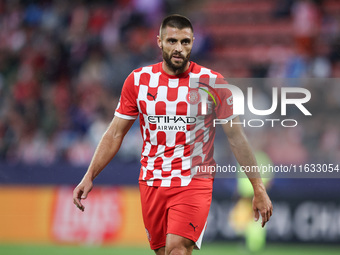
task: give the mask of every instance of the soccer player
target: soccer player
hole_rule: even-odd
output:
[[[238,121],[238,117],[232,114],[232,96],[229,90],[215,89],[211,86],[217,78],[224,78],[220,74],[197,64],[189,60],[194,40],[192,23],[185,17],[180,15],[170,15],[163,20],[157,40],[158,45],[162,51],[163,61],[159,63],[134,70],[127,78],[123,86],[119,103],[115,112],[115,116],[103,136],[97,148],[87,171],[82,180],[75,189],[73,195],[74,203],[80,210],[85,211],[80,199],[85,199],[92,188],[94,179],[118,152],[123,139],[135,120],[139,117],[141,133],[143,138],[143,147],[141,155],[141,169],[139,179],[143,218],[151,249],[158,255],[165,254],[191,254],[194,248],[200,248],[212,197],[213,176],[211,172],[203,170],[208,166],[216,165],[213,156],[213,143],[215,132],[212,121],[217,118]],[[256,161],[241,126],[224,124],[223,128],[228,138],[232,151],[241,166],[256,166]],[[263,227],[272,215],[272,205],[259,174],[248,175],[254,191],[253,210],[257,221],[261,213]]]

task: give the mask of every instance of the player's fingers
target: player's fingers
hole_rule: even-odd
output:
[[[267,222],[269,221],[271,216],[270,211],[270,209],[269,209],[266,214],[267,218],[267,219],[266,223]]]
[[[80,199],[76,197],[74,198],[73,199],[73,203],[82,211],[84,211],[84,207],[81,202],[81,199]]]
[[[74,203],[77,207],[79,209],[82,211],[84,211],[85,208],[81,203],[80,199],[74,199]]]
[[[81,199],[86,199],[88,194],[91,190],[91,187],[85,187],[84,190],[81,195]]]
[[[76,188],[73,193],[73,203],[82,211],[84,211],[84,207],[81,202],[81,198],[79,197],[81,197],[83,192],[78,188]]]
[[[266,221],[267,223],[270,219],[271,218],[273,209],[272,204],[269,204],[271,205],[267,208],[266,215]]]
[[[272,215],[272,209],[273,211],[272,204],[270,207],[263,211],[262,215],[261,213],[262,219],[262,227],[264,227],[266,223],[270,220],[270,218]]]
[[[257,221],[259,220],[259,212],[256,208],[252,209],[254,210],[254,220]]]
[[[268,220],[267,214],[267,210],[263,210],[262,212],[261,210],[262,222],[262,226],[263,228]]]

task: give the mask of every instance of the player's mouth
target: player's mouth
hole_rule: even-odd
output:
[[[172,58],[176,61],[180,61],[184,59],[185,58],[180,55],[173,55]]]

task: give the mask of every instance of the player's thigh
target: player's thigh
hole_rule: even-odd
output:
[[[168,210],[168,219],[167,234],[172,234],[180,236],[196,242],[201,238],[205,230],[207,218],[209,213],[212,196],[212,187],[195,187],[189,187],[182,190],[173,200],[172,204]],[[200,244],[196,245],[199,247]]]
[[[151,187],[144,185],[140,185],[140,189],[142,209],[143,219],[148,239],[149,240],[151,249],[155,251],[165,246],[166,238],[167,217],[167,213],[166,200],[162,197],[162,193],[160,189],[156,187]],[[158,254],[163,254],[161,253],[155,253]]]
[[[167,234],[166,241],[165,254],[171,254],[171,252],[174,252],[186,254],[191,254],[194,248],[195,244],[192,240],[189,239],[178,235],[172,234]]]
[[[165,247],[160,247],[162,248],[155,249],[154,251],[156,255],[165,255]]]

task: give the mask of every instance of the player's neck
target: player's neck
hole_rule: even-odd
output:
[[[174,70],[167,65],[165,61],[163,61],[162,64],[162,68],[166,74],[174,76],[179,75],[185,72],[189,69],[190,65],[190,61],[189,60],[185,67],[186,68],[182,69]]]

